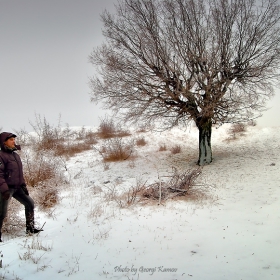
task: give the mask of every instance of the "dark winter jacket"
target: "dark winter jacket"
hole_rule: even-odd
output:
[[[23,185],[25,185],[25,183],[23,175],[22,163],[20,158],[18,154],[13,150],[8,149],[4,144],[4,143],[7,139],[11,137],[15,137],[15,135],[11,133],[7,132],[2,132],[0,135],[0,144],[1,148],[0,153],[0,192],[2,193],[10,189],[9,188],[9,187],[18,188]],[[17,149],[20,149],[20,146],[15,145]]]

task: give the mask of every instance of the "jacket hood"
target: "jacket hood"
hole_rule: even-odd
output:
[[[1,133],[0,134],[0,144],[1,150],[5,150],[4,143],[6,140],[12,137],[18,137],[14,134],[9,132],[3,132]],[[17,150],[19,146],[17,144],[16,146]]]

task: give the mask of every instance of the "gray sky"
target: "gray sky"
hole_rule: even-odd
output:
[[[88,57],[94,46],[100,45],[103,39],[102,34],[102,24],[100,20],[100,14],[105,8],[114,12],[114,4],[118,0],[0,0],[0,78],[1,110],[0,127],[5,131],[12,131],[23,128],[31,130],[30,122],[35,123],[35,113],[47,119],[50,124],[57,125],[60,114],[62,125],[67,123],[71,126],[98,125],[100,117],[104,116],[104,112],[94,104],[90,102],[88,81],[94,72],[93,66],[88,63]],[[280,118],[280,90],[269,105],[273,107],[263,117],[256,122],[263,126],[277,126]]]
[[[100,20],[100,14],[105,9],[114,11],[114,0],[5,0],[0,0],[0,79],[1,109],[0,128],[6,131],[23,128],[30,130],[29,122],[35,123],[35,113],[45,117],[50,124],[57,125],[60,113],[63,126],[66,122],[71,126],[94,125],[98,124],[102,113],[95,104],[90,102],[88,79],[94,72],[94,68],[88,61],[88,56],[94,47],[102,43],[102,24]]]

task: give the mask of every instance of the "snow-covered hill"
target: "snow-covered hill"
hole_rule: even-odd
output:
[[[143,183],[150,184],[168,179],[174,167],[180,171],[196,168],[197,152],[197,131],[191,127],[184,131],[177,129],[162,133],[149,132],[138,134],[148,142],[145,146],[136,147],[133,157],[121,162],[110,163],[105,166],[99,153],[94,149],[75,156],[67,162],[67,176],[72,185],[61,190],[61,201],[48,215],[37,211],[37,221],[42,224],[46,220],[45,230],[39,236],[31,237],[24,236],[12,239],[8,236],[4,236],[5,242],[0,245],[2,255],[3,267],[0,271],[3,279],[135,279],[171,280],[180,279],[217,280],[280,279],[280,263],[279,259],[280,245],[280,128],[267,128],[249,127],[244,135],[230,141],[225,140],[229,137],[227,127],[213,129],[213,139],[212,144],[214,160],[212,164],[203,168],[200,180],[203,186],[196,186],[197,190],[190,198],[166,201],[159,205],[157,201],[147,204],[139,203],[121,209],[114,196],[133,186]],[[169,147],[180,145],[182,149],[181,153],[172,154]],[[158,152],[160,145],[166,145],[167,151]]]

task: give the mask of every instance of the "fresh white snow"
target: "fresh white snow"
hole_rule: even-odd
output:
[[[225,141],[228,137],[228,127],[224,126],[213,130],[212,146],[214,159],[213,163],[204,167],[200,179],[204,186],[197,186],[197,198],[164,201],[159,206],[157,202],[146,204],[137,203],[128,207],[120,208],[117,202],[111,199],[115,191],[119,194],[140,182],[148,184],[161,181],[167,181],[174,167],[180,171],[196,168],[198,149],[198,134],[195,128],[189,128],[184,131],[177,128],[167,132],[148,132],[137,135],[145,138],[147,145],[142,147],[135,147],[135,157],[122,162],[109,163],[107,170],[102,162],[102,157],[93,149],[70,158],[67,163],[68,172],[65,174],[71,183],[68,187],[62,186],[60,203],[52,209],[50,215],[36,211],[36,220],[40,225],[45,222],[44,231],[37,236],[27,238],[23,232],[21,237],[12,238],[4,234],[4,241],[0,246],[3,264],[0,270],[1,279],[134,279],[173,280],[178,279],[219,280],[280,279],[280,152],[280,127],[269,128],[249,127],[243,136],[231,141]],[[173,155],[168,148],[179,144],[183,152]],[[159,147],[166,143],[167,151],[159,152]],[[205,192],[203,197],[199,191]]]

